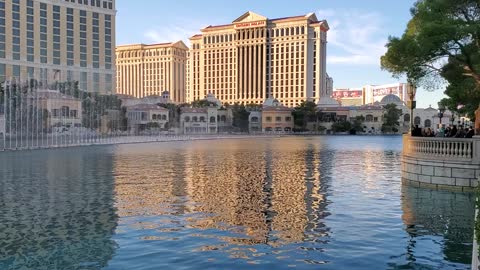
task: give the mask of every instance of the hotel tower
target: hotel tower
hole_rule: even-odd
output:
[[[253,103],[260,104],[267,98],[274,97],[287,106],[295,106],[305,100],[318,101],[320,96],[325,96],[327,89],[326,58],[326,48],[328,25],[325,20],[319,21],[314,13],[299,16],[271,19],[252,12],[247,12],[231,23],[225,25],[209,26],[202,29],[201,33],[190,38],[190,47],[187,69],[187,90],[186,97],[188,102],[204,98],[209,93],[213,93],[220,101],[230,103],[239,102],[245,104]]]
[[[188,48],[181,40],[177,42],[169,43],[151,44],[147,45],[143,44],[138,44],[117,46],[116,51],[117,80],[116,93],[133,96],[139,98],[154,95],[162,95],[162,92],[169,91],[170,97],[173,101],[180,103],[185,102],[185,95],[186,67]]]
[[[114,63],[115,37],[115,0],[0,0],[0,81],[14,77],[23,79],[30,78],[36,78],[43,82],[66,81],[79,81],[79,88],[90,92],[113,93],[115,89],[114,85],[115,67]]]

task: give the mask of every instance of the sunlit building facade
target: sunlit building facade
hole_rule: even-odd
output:
[[[115,38],[115,0],[62,0],[2,0],[0,4],[0,81],[13,78],[25,79],[34,78],[44,83],[51,83],[55,81],[79,81],[79,89],[87,91],[105,93],[112,93],[115,88],[115,69],[114,60]]]
[[[252,12],[247,12],[231,23],[225,25],[209,26],[202,29],[201,33],[190,38],[191,45],[188,62],[187,97],[188,102],[202,99],[210,92],[225,103],[262,104],[265,99],[274,97],[290,108],[306,100],[318,101],[322,92],[327,92],[326,55],[326,48],[328,25],[325,20],[319,21],[314,13],[298,16],[274,19],[270,19]]]
[[[169,91],[171,99],[175,102],[185,102],[186,70],[188,47],[181,41],[176,42],[146,45],[140,44],[117,46],[116,51],[117,77],[117,94],[130,95],[139,98],[152,95],[160,95],[165,91]]]

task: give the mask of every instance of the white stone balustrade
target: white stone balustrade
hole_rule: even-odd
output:
[[[480,137],[477,136],[471,139],[461,138],[414,137],[406,135],[403,138],[403,148],[402,177],[404,181],[418,185],[428,186],[436,188],[448,187],[462,191],[471,190],[478,185],[480,176]]]

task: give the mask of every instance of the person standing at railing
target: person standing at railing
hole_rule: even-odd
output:
[[[465,138],[473,138],[474,134],[475,136],[475,131],[471,125],[468,131],[465,136]]]
[[[455,136],[455,138],[465,138],[466,133],[464,129],[463,130],[463,126],[460,126]]]
[[[445,129],[441,123],[437,132],[436,137],[445,137]]]

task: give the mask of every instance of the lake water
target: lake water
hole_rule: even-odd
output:
[[[0,269],[291,269],[470,269],[474,216],[474,195],[417,188],[402,184],[400,175],[401,137],[346,137],[300,137],[199,141],[91,147],[0,153]]]

